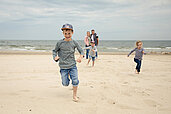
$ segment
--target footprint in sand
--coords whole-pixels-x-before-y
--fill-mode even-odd
[[[111,104],[115,105],[116,103],[116,101],[112,99],[110,99],[107,101],[110,105]]]
[[[139,81],[138,80],[134,80],[133,82],[138,83]]]
[[[45,98],[34,96],[33,96],[29,98],[32,98],[30,99],[42,100],[47,99]]]
[[[48,88],[58,88],[58,86],[51,86]]]
[[[129,83],[127,82],[123,82],[124,85],[127,85]]]
[[[131,73],[127,75],[135,77],[137,75],[135,73]]]
[[[123,92],[123,95],[129,96],[133,96],[131,94],[127,92]]]
[[[17,93],[9,93],[9,95],[14,96],[15,95],[16,96],[20,94]]]
[[[30,90],[20,90],[20,92],[30,92]]]
[[[139,110],[139,108],[128,105],[124,104],[118,104],[117,106],[122,109],[126,109]]]
[[[145,99],[144,102],[146,104],[149,106],[153,107],[162,106],[160,104],[153,100],[149,99]]]
[[[150,96],[150,94],[144,91],[143,91],[140,93],[144,96]]]

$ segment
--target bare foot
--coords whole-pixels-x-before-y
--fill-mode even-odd
[[[75,96],[74,98],[73,96],[73,101],[76,102],[80,101],[79,100],[79,97]]]
[[[138,72],[136,68],[135,73],[138,74],[140,73]]]

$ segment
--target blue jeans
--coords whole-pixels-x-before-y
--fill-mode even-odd
[[[96,58],[98,58],[98,54],[96,50]]]
[[[98,52],[96,50],[96,58],[98,58]],[[97,48],[97,45],[96,46]]]
[[[72,85],[74,86],[78,86],[79,82],[78,78],[78,74],[77,67],[75,66],[69,69],[60,69],[61,77],[63,86],[68,86],[70,82],[70,79],[72,80]],[[69,77],[70,75],[70,78]]]
[[[141,60],[134,58],[134,61],[137,63],[136,68],[138,72],[140,72],[141,64]]]
[[[88,59],[89,55],[89,53],[90,49],[86,49],[86,59]]]

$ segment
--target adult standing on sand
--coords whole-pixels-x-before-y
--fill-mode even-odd
[[[95,42],[95,46],[97,47],[99,43],[98,35],[96,34],[94,29],[92,29],[91,32],[91,42]],[[98,54],[96,50],[96,58],[98,58]]]
[[[91,34],[90,36],[90,31],[87,31],[87,35],[86,35],[84,40],[85,44],[85,47],[88,47],[90,46],[91,38],[90,39]],[[88,48],[86,50],[86,59],[90,58],[89,57],[89,53],[90,49]]]

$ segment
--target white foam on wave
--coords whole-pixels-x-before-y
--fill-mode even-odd
[[[171,49],[171,47],[166,47],[166,49]]]
[[[35,49],[35,47],[25,46],[26,49]]]
[[[12,50],[23,51],[27,50],[28,49],[18,48],[12,48]]]
[[[151,49],[156,50],[154,49],[158,50],[163,48],[143,48],[146,49]]]
[[[112,49],[117,50],[118,48],[111,47],[107,47],[107,49]]]

